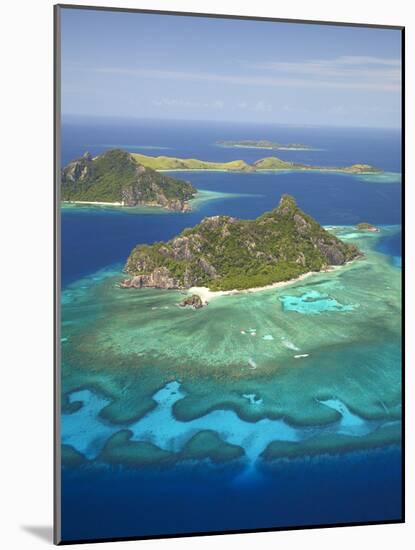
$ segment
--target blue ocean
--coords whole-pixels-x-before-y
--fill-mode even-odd
[[[217,161],[244,160],[250,163],[271,154],[286,160],[321,166],[346,166],[357,163],[370,164],[384,170],[384,178],[359,177],[338,173],[309,172],[273,173],[175,172],[174,176],[190,181],[199,190],[210,192],[213,198],[202,202],[189,213],[133,213],[117,208],[61,208],[62,263],[61,268],[61,291],[74,294],[107,272],[120,272],[132,248],[138,243],[151,243],[169,239],[208,216],[224,214],[250,220],[275,207],[283,193],[294,195],[299,206],[323,225],[349,228],[361,222],[369,222],[382,229],[372,248],[377,271],[390,269],[400,279],[402,235],[401,141],[400,131],[359,128],[331,128],[173,121],[105,119],[65,117],[62,126],[62,166],[88,151],[94,156],[114,147],[155,156],[161,155]],[[64,541],[154,536],[356,523],[400,521],[402,517],[402,457],[400,444],[366,446],[337,454],[325,453],[279,460],[259,467],[250,475],[241,475],[241,463],[213,465],[205,461],[168,466],[147,464],[141,468],[89,462],[62,469],[62,537]],[[394,382],[400,378],[400,343],[388,325],[378,341],[353,338],[350,355],[326,342],[336,357],[361,365],[364,360],[364,351],[372,346],[394,372]],[[265,139],[281,143],[306,143],[312,150],[272,151],[219,147],[218,140]],[[102,293],[101,314],[90,304],[83,309],[84,323],[100,321],[100,330],[106,330],[104,315],[105,301]],[[382,389],[382,406],[396,418],[398,408]],[[381,417],[375,410],[368,417],[372,423]],[[328,361],[314,353],[316,365]],[[359,413],[359,404],[351,400],[351,410]],[[376,296],[376,281],[371,277],[371,292]],[[63,319],[71,327],[71,318],[63,311]],[[400,304],[387,304],[397,312]],[[89,387],[87,381],[77,389]],[[381,330],[377,324],[372,332]]]

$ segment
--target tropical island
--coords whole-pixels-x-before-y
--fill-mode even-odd
[[[92,204],[122,206],[154,206],[176,211],[187,211],[191,209],[189,202],[198,191],[190,183],[161,174],[149,167],[140,164],[132,154],[121,150],[115,149],[106,152],[94,158],[87,152],[81,158],[71,162],[62,170],[61,185],[62,201],[79,204]]]
[[[378,232],[379,232],[379,229],[375,226],[371,224],[366,222],[364,222],[357,224],[356,227],[359,231]]]
[[[123,281],[120,286],[124,288],[141,288],[186,289],[206,287],[212,291],[221,291],[253,289],[295,279],[310,273],[326,270],[333,266],[342,265],[362,255],[357,247],[343,242],[327,231],[316,221],[298,207],[294,198],[288,195],[283,195],[277,207],[253,220],[244,220],[226,216],[216,216],[204,218],[199,225],[187,229],[168,242],[159,242],[152,245],[140,244],[131,251],[124,269],[131,277]]]
[[[243,160],[237,160],[226,162],[215,162],[196,159],[190,159],[162,156],[150,156],[139,153],[130,153],[133,158],[140,164],[151,169],[159,171],[182,171],[201,170],[220,171],[243,172],[270,171],[310,171],[331,172],[353,174],[377,174],[383,171],[368,164],[354,164],[350,166],[340,167],[314,166],[301,163],[286,161],[274,156],[267,157],[257,160],[252,165]]]
[[[223,140],[216,142],[216,145],[223,147],[232,148],[253,148],[257,149],[278,150],[313,150],[313,147],[305,144],[299,143],[294,143],[282,144],[277,142],[273,142],[269,140],[239,140],[235,141],[231,140]]]

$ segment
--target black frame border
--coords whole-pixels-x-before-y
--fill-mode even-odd
[[[53,382],[54,386],[53,407],[53,430],[54,434],[53,451],[54,475],[53,502],[53,541],[55,545],[64,545],[179,538],[190,538],[204,536],[306,530],[329,528],[400,524],[405,523],[405,435],[406,431],[405,382],[405,198],[405,26],[311,20],[203,13],[199,12],[185,12],[118,7],[68,4],[54,4],[53,9],[53,87],[53,155],[54,163],[53,202],[54,206],[53,213],[54,233],[53,246],[54,282],[53,349],[54,361]],[[244,20],[297,24],[322,25],[345,27],[359,27],[401,31],[401,60],[402,64],[401,99],[401,170],[402,176],[401,199],[402,251],[401,295],[402,315],[402,340],[401,363],[402,401],[401,484],[401,518],[397,520],[304,525],[266,528],[182,533],[90,539],[83,539],[66,541],[61,539],[61,457],[60,444],[61,376],[60,345],[61,245],[60,188],[61,123],[61,35],[60,14],[62,9],[134,13],[175,16]]]

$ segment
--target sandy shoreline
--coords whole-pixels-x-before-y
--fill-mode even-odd
[[[369,175],[375,176],[383,174],[383,171],[375,172],[352,172],[339,168],[324,167],[320,168],[291,168],[265,168],[252,170],[222,169],[200,168],[196,169],[188,168],[164,169],[154,169],[158,172],[216,172],[253,174],[263,172],[320,172],[337,173],[356,176]]]
[[[177,168],[175,169],[154,169],[158,172],[237,172],[237,173],[246,171],[241,170],[221,169],[205,168]],[[246,172],[247,173],[252,173],[247,171]]]
[[[240,290],[235,289],[226,291],[213,291],[206,287],[192,287],[188,289],[188,294],[195,294],[199,295],[203,302],[208,302],[213,299],[222,296],[227,296],[231,295],[255,293],[288,286],[303,280],[313,275],[324,273],[320,271],[318,272],[308,272],[303,274],[296,278],[285,281],[280,281],[269,285]],[[326,270],[325,272],[330,272],[335,270],[337,268],[333,267]]]
[[[203,302],[208,302],[216,297],[225,296],[255,293],[287,286],[292,285],[305,279],[313,275],[320,275],[326,273],[331,273],[355,263],[361,256],[360,256],[348,261],[341,265],[335,265],[329,266],[323,270],[319,271],[313,271],[305,273],[296,278],[285,281],[281,281],[268,285],[240,290],[236,289],[225,291],[213,291],[206,287],[192,287],[185,290],[189,294],[198,294]],[[340,228],[345,226],[336,226]]]
[[[124,202],[116,202],[88,201],[84,201],[74,200],[72,201],[62,201],[63,204],[85,204],[95,205],[116,206],[121,206],[121,207],[125,206]]]

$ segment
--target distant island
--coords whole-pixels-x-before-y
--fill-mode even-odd
[[[191,183],[163,175],[149,167],[139,163],[133,155],[118,149],[106,152],[94,158],[87,152],[79,159],[72,161],[62,170],[61,187],[62,201],[72,203],[123,206],[129,207],[142,205],[161,207],[169,210],[186,212],[191,209],[189,202],[197,192]]]
[[[138,153],[131,153],[131,156],[139,163],[154,170],[161,171],[201,170],[216,171],[254,172],[256,168],[242,160],[238,160],[227,162],[216,162],[193,159],[188,159],[165,156],[151,156]]]
[[[357,224],[356,227],[359,231],[378,232],[379,232],[379,229],[375,226],[371,224],[366,222],[364,222]]]
[[[381,173],[382,170],[367,164],[354,164],[350,166],[342,167],[332,167],[316,166],[286,161],[274,156],[267,157],[260,159],[252,164],[249,164],[243,160],[237,160],[226,162],[214,162],[195,159],[188,159],[164,156],[149,156],[138,153],[130,153],[133,158],[140,164],[157,171],[172,171],[203,170],[220,171],[243,172],[270,171],[313,171],[330,172],[354,174],[366,174]]]
[[[152,245],[140,244],[131,251],[124,269],[131,277],[120,284],[125,288],[143,288],[184,289],[206,287],[212,291],[222,291],[252,289],[298,278],[312,272],[317,272],[343,264],[360,256],[360,251],[354,246],[343,242],[323,228],[319,223],[299,209],[294,198],[288,195],[283,195],[277,207],[253,220],[243,220],[227,216],[216,216],[204,218],[200,224],[186,230],[168,242],[159,242]],[[201,305],[194,295],[185,305]]]
[[[236,141],[230,140],[225,140],[221,141],[217,141],[216,144],[223,147],[234,148],[253,148],[257,149],[278,150],[313,150],[313,147],[305,144],[299,143],[293,143],[283,144],[266,140],[240,140]]]
[[[118,149],[113,149],[93,158],[91,154],[86,153],[80,158],[70,162],[63,168],[61,178],[61,194],[63,202],[77,204],[107,205],[132,207],[140,205],[165,208],[169,210],[185,212],[191,210],[190,201],[197,194],[197,189],[189,182],[171,177],[160,172],[199,170],[242,172],[250,173],[258,171],[317,171],[356,174],[367,174],[380,173],[381,170],[366,164],[356,164],[344,167],[320,167],[285,161],[274,156],[262,158],[251,165],[240,159],[228,162],[217,162],[161,156],[154,157],[137,153],[132,153]]]

